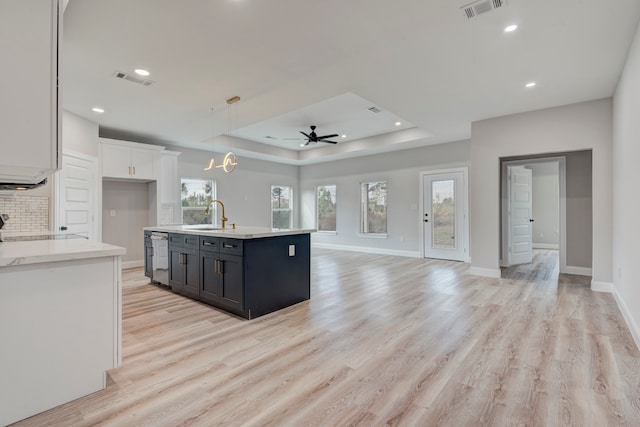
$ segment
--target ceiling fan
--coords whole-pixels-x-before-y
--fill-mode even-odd
[[[315,133],[316,125],[310,126],[311,130],[310,134],[300,131],[307,139],[307,142],[304,144],[305,146],[312,142],[322,142],[334,144],[337,144],[337,141],[331,141],[327,139],[331,138],[338,137],[338,134],[334,134],[319,136]]]

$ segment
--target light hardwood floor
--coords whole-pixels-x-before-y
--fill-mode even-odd
[[[588,278],[535,272],[533,266],[507,272],[511,278],[491,279],[468,275],[469,264],[312,249],[311,300],[251,321],[243,320],[148,284],[140,269],[125,271],[123,298],[124,365],[112,371],[109,388],[16,424],[20,426],[177,426],[181,425],[294,426],[390,425],[409,426],[640,426],[640,355],[611,295],[589,291]]]

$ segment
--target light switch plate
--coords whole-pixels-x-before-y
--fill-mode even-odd
[[[290,257],[295,256],[295,245],[289,245],[289,255]]]

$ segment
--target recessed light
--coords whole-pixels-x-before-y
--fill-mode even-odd
[[[530,82],[525,85],[527,89],[528,88],[532,88],[536,86],[536,82]]]
[[[93,112],[101,114],[105,112],[105,110],[99,107],[93,107],[92,110]]]
[[[144,69],[139,68],[134,70],[136,74],[143,76],[149,76],[150,74],[150,72],[149,71]]]
[[[342,134],[341,137],[341,138],[345,138],[348,136],[346,134]]]
[[[304,147],[306,145],[304,144],[300,144],[300,147]]]
[[[518,25],[514,24],[505,27],[504,32],[511,32],[515,31],[518,27]]]
[[[397,121],[396,123],[395,121],[395,126],[400,126],[403,124],[399,121]]]

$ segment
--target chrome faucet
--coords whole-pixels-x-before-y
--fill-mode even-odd
[[[225,230],[225,225],[228,220],[228,219],[225,215],[225,211],[224,204],[219,200],[215,199],[210,202],[205,211],[205,215],[209,215],[210,211],[210,207],[216,202],[220,204],[222,211],[221,224],[221,228]]]

